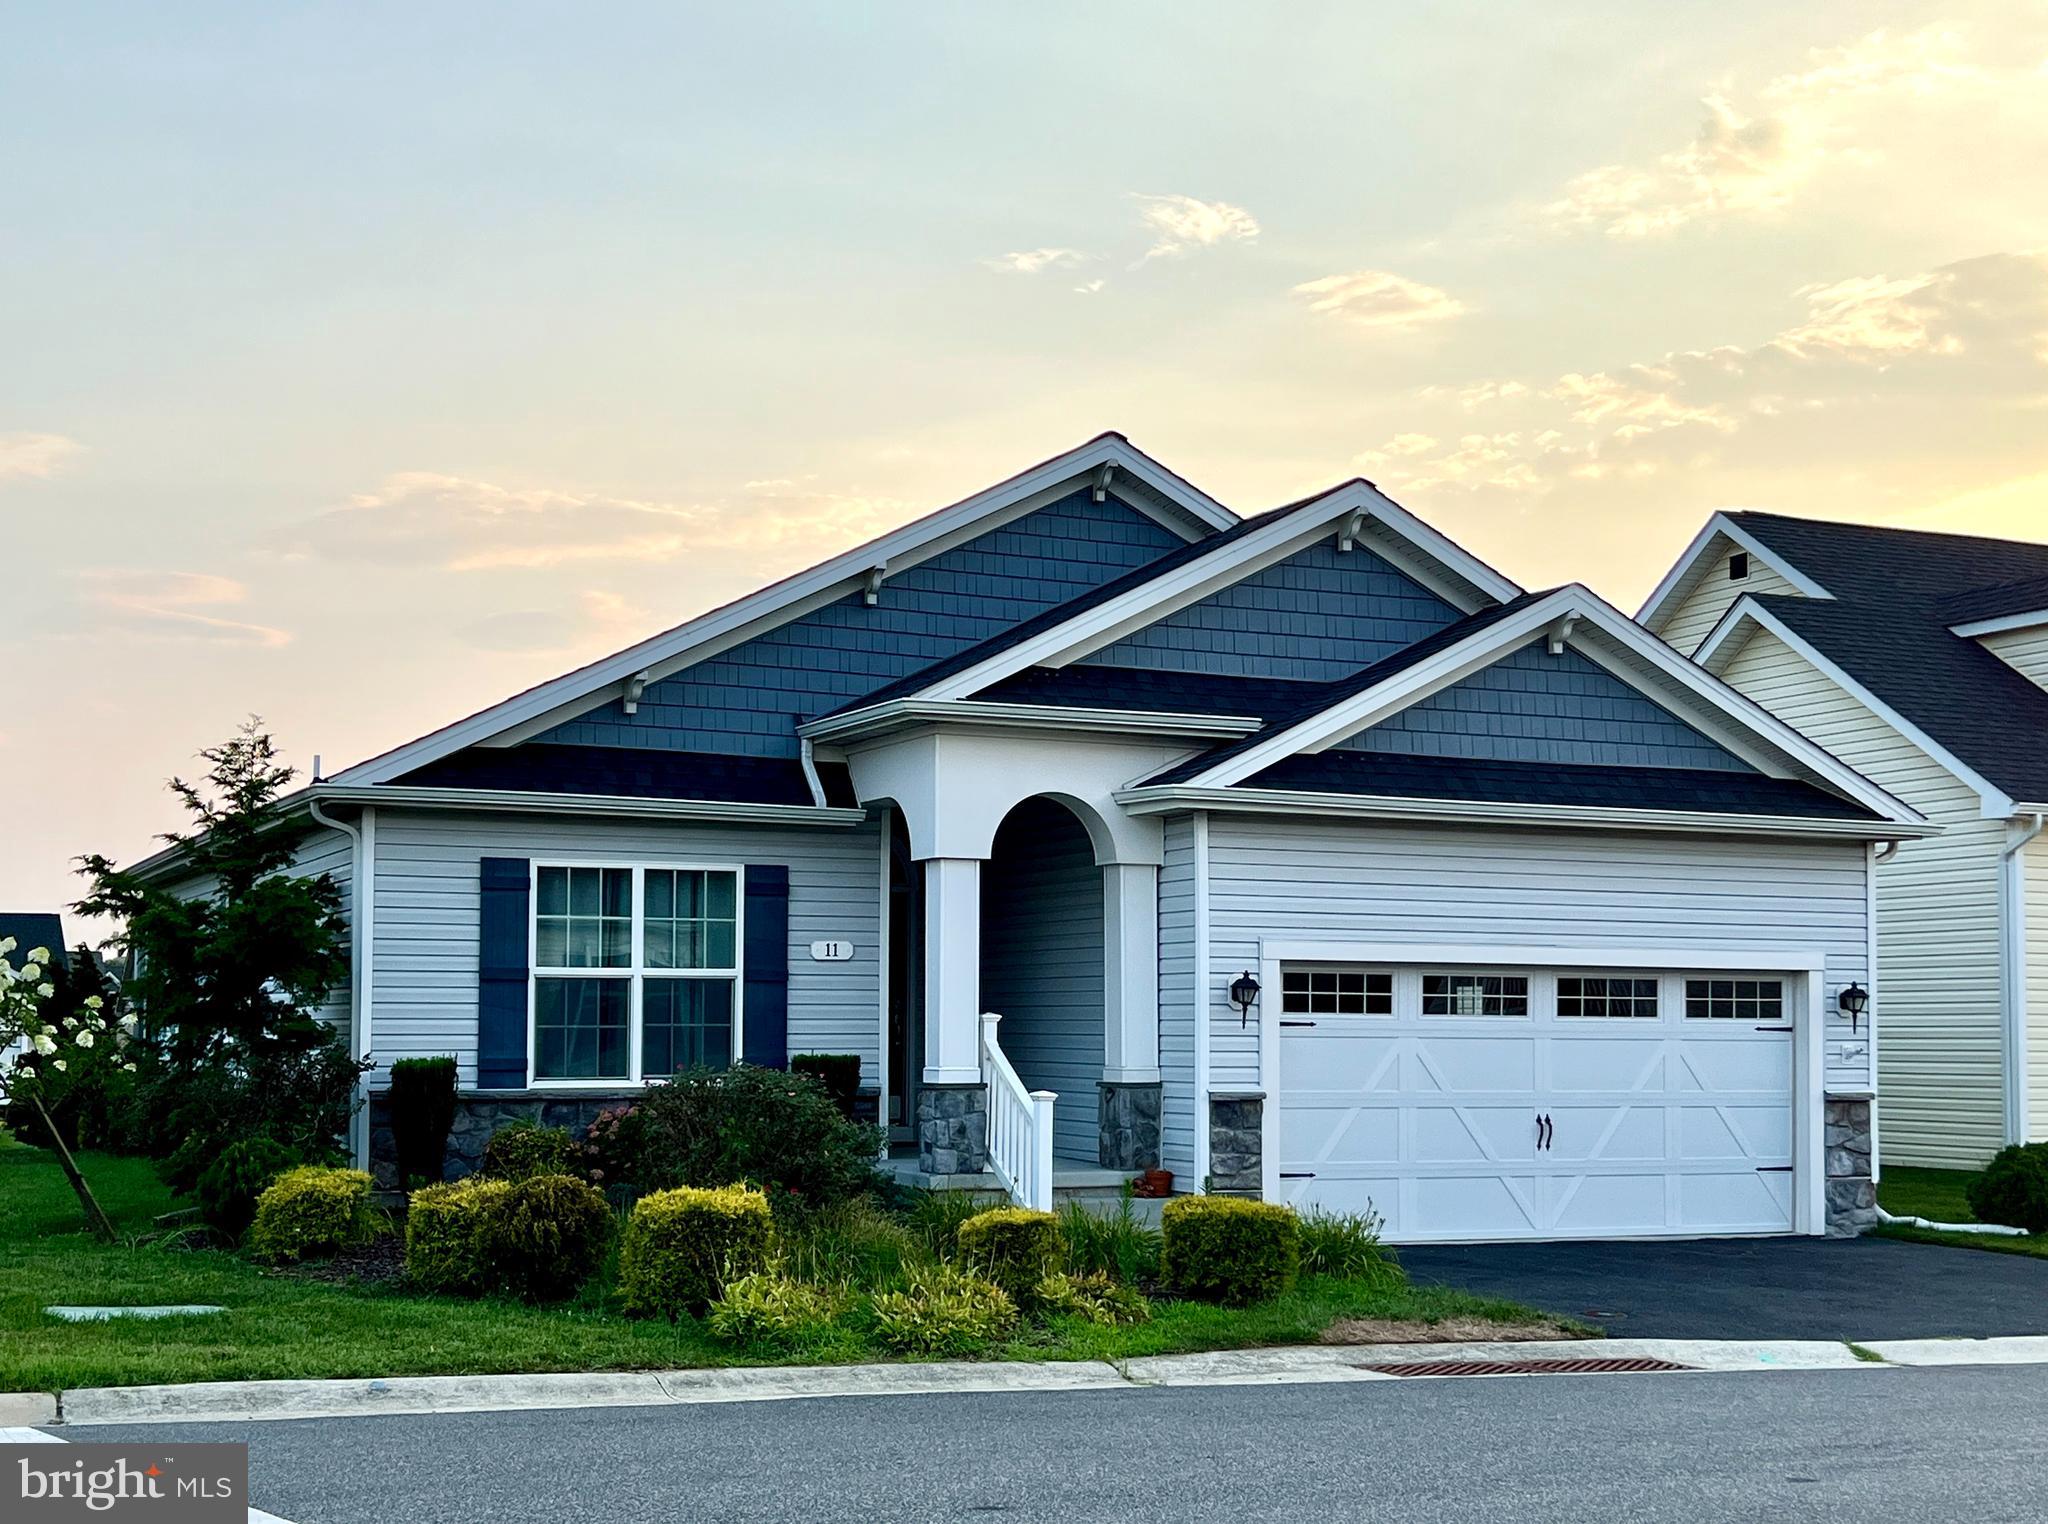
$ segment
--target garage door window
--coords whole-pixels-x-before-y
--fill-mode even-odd
[[[1557,982],[1557,1015],[1562,1018],[1598,1018],[1655,1019],[1658,1015],[1658,985],[1657,980],[1606,976],[1560,976]]]
[[[1685,1017],[1693,1019],[1778,1022],[1784,1018],[1783,982],[1778,980],[1732,979],[1687,979]]]
[[[1288,969],[1283,972],[1283,1012],[1293,1014],[1393,1015],[1393,977],[1391,972],[1326,969]]]
[[[1423,1014],[1445,1016],[1525,1017],[1529,1014],[1527,977],[1484,973],[1431,973],[1423,976]]]

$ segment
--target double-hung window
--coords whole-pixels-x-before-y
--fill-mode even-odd
[[[739,890],[738,869],[539,864],[534,871],[533,915],[532,1062],[535,1083],[639,1083],[697,1065],[727,1067],[735,1057],[739,1010]]]

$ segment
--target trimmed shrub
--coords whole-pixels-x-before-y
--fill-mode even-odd
[[[443,1176],[446,1147],[455,1114],[457,1075],[456,1061],[453,1057],[404,1058],[392,1063],[387,1096],[401,1190],[416,1182],[439,1183]]]
[[[510,1182],[503,1194],[488,1197],[480,1213],[480,1255],[488,1287],[532,1303],[567,1299],[595,1273],[607,1247],[613,1219],[603,1195],[586,1182],[564,1174],[550,1174]]]
[[[942,1264],[913,1270],[906,1291],[879,1293],[870,1298],[866,1316],[877,1340],[893,1352],[925,1356],[964,1355],[978,1352],[1012,1332],[1017,1320],[1016,1306],[1009,1296],[993,1282],[959,1268]]]
[[[1966,1187],[1966,1197],[1973,1213],[1980,1222],[2021,1228],[2031,1233],[2048,1233],[2048,1143],[2015,1144],[2003,1148]]]
[[[480,1172],[489,1177],[516,1181],[550,1175],[580,1175],[583,1153],[566,1128],[544,1127],[530,1121],[516,1120],[495,1131],[486,1143]]]
[[[1068,1266],[1077,1274],[1101,1273],[1127,1285],[1152,1284],[1158,1280],[1162,1240],[1159,1229],[1139,1219],[1127,1193],[1114,1213],[1098,1213],[1079,1202],[1069,1201],[1060,1210],[1060,1227],[1066,1246]]]
[[[789,1072],[809,1076],[818,1080],[844,1117],[852,1120],[859,1089],[860,1059],[859,1055],[809,1053],[793,1055],[789,1060]]]
[[[259,1195],[247,1241],[251,1252],[259,1258],[278,1263],[325,1257],[367,1241],[375,1231],[369,1205],[370,1176],[362,1171],[301,1165],[282,1174]]]
[[[1073,1276],[1060,1273],[1046,1276],[1033,1290],[1033,1302],[1045,1315],[1076,1317],[1101,1326],[1114,1326],[1147,1322],[1151,1317],[1151,1304],[1142,1294],[1102,1273]]]
[[[490,1277],[486,1256],[486,1226],[495,1208],[514,1189],[509,1181],[472,1177],[458,1182],[426,1186],[414,1192],[409,1201],[405,1239],[405,1264],[408,1277],[427,1290],[452,1294],[478,1294],[489,1287]]]
[[[259,1196],[280,1175],[302,1162],[286,1148],[267,1138],[256,1137],[229,1144],[199,1176],[194,1193],[202,1219],[214,1230],[229,1238],[239,1239],[251,1225]]]
[[[720,1187],[737,1181],[751,1183],[774,1196],[778,1210],[788,1201],[808,1209],[870,1193],[880,1182],[873,1163],[883,1149],[881,1129],[844,1118],[819,1081],[809,1076],[745,1065],[726,1070],[691,1069],[648,1089],[636,1112],[646,1140],[633,1179],[648,1190],[679,1186]]]
[[[1058,1218],[1051,1213],[1011,1206],[983,1211],[961,1223],[956,1234],[960,1259],[966,1266],[1002,1287],[1013,1303],[1026,1304],[1040,1280],[1065,1268],[1065,1245]]]
[[[1285,1206],[1233,1197],[1206,1195],[1177,1198],[1167,1203],[1162,1214],[1164,1279],[1178,1292],[1193,1299],[1243,1306],[1290,1290],[1298,1277],[1301,1251],[1299,1221]]]
[[[1304,1274],[1355,1279],[1398,1276],[1399,1270],[1393,1255],[1380,1241],[1381,1219],[1374,1213],[1353,1214],[1327,1213],[1317,1209],[1298,1215],[1301,1269]]]
[[[618,1282],[628,1313],[675,1318],[684,1312],[698,1312],[717,1298],[730,1281],[769,1268],[775,1245],[773,1218],[765,1194],[741,1185],[716,1189],[676,1188],[643,1197],[634,1207],[622,1239]]]
[[[830,1329],[837,1309],[835,1297],[826,1290],[769,1270],[733,1278],[708,1309],[707,1326],[713,1336],[732,1343],[762,1345],[785,1350],[815,1342]]]

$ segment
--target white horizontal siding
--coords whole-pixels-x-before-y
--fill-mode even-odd
[[[1801,595],[1796,587],[1753,555],[1748,578],[1734,582],[1728,576],[1728,557],[1737,547],[1723,536],[1716,536],[1699,563],[1695,582],[1665,616],[1657,633],[1671,646],[1689,658],[1734,602],[1743,595]]]
[[[1321,822],[1302,818],[1215,818],[1211,837],[1212,953],[1209,983],[1213,1088],[1259,1087],[1257,1026],[1242,1026],[1224,991],[1239,971],[1258,968],[1261,941],[1518,944],[1568,951],[1571,947],[1824,948],[1828,987],[1867,978],[1866,855],[1863,843],[1813,843],[1559,831],[1508,831]],[[1843,1051],[1854,1044],[1846,1019],[1830,1008],[1825,1040],[1827,1085],[1859,1089],[1869,1083],[1868,1063]]]
[[[1904,844],[1879,870],[1879,1034],[1884,1158],[1900,1164],[1969,1167],[1982,1163],[2003,1141],[2004,1119],[1999,912],[2002,822],[1982,819],[1979,796],[1768,631],[1753,631],[1724,670],[1727,682],[1946,829],[1938,837]]]
[[[2044,689],[2048,689],[2048,627],[2009,631],[1980,638],[1980,644]]]
[[[2030,1141],[2048,1141],[2048,834],[2036,837],[2025,849],[2023,886],[2025,951],[2024,957],[2028,1019],[2027,1067],[2028,1083],[2028,1136]]]
[[[1164,863],[1158,879],[1159,933],[1160,1064],[1163,1082],[1161,1164],[1177,1176],[1185,1189],[1197,1188],[1196,1126],[1201,1109],[1197,1099],[1196,1060],[1195,848],[1192,816],[1169,818],[1164,827]]]
[[[474,1085],[477,1042],[479,864],[485,856],[592,860],[621,863],[786,864],[790,869],[789,1050],[859,1054],[864,1084],[879,1079],[880,884],[877,829],[834,830],[399,810],[383,806],[377,818],[373,1041],[379,1072],[400,1057],[450,1055],[457,1059],[462,1085]],[[851,940],[856,950],[852,961],[812,962],[809,943],[829,939]]]

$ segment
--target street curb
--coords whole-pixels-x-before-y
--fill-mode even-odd
[[[1653,1359],[1684,1367],[1688,1373],[1761,1373],[1981,1365],[2048,1364],[2048,1336],[1995,1339],[1873,1341],[1856,1345],[1876,1360],[1839,1341],[1716,1341],[1612,1338],[1592,1340],[1284,1347],[1133,1358],[1116,1367],[1103,1362],[874,1364],[818,1367],[737,1367],[672,1371],[207,1383],[75,1389],[54,1400],[43,1394],[22,1394],[36,1406],[24,1423],[76,1426],[271,1421],[619,1406],[659,1406],[830,1398],[978,1393],[1130,1390],[1161,1387],[1474,1379],[1396,1375],[1364,1367],[1447,1362],[1493,1362],[1536,1367],[1586,1359]]]
[[[0,1429],[35,1427],[55,1422],[59,1418],[57,1397],[41,1392],[19,1393],[0,1393]]]

